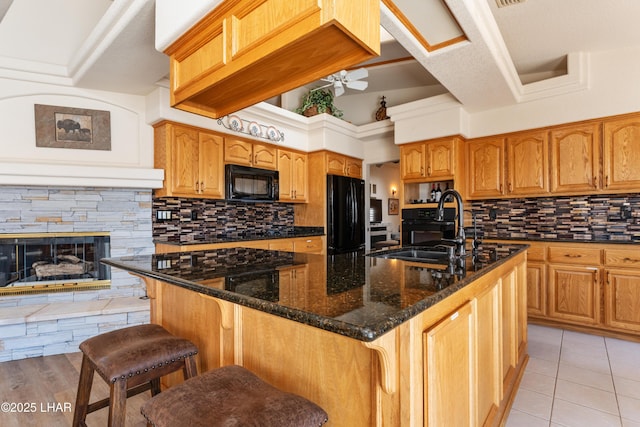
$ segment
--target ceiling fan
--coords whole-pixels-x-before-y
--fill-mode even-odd
[[[322,79],[321,80],[329,83],[312,90],[322,89],[326,87],[333,86],[336,97],[342,95],[345,91],[345,86],[350,89],[363,90],[367,88],[368,82],[360,80],[367,77],[368,77],[368,70],[364,68],[360,68],[349,72],[345,70],[342,70],[327,77]]]

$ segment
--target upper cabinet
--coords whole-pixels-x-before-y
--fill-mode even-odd
[[[329,174],[346,176],[356,178],[362,178],[362,160],[336,153],[331,152],[327,152],[326,159],[326,173]]]
[[[507,194],[520,196],[523,195],[543,195],[548,194],[549,190],[548,182],[549,172],[548,145],[548,133],[545,131],[536,131],[516,134],[507,137],[506,141],[507,153]]]
[[[551,192],[556,193],[588,193],[599,189],[600,148],[601,144],[600,131],[600,123],[596,123],[572,125],[552,129],[550,133],[551,155]]]
[[[155,125],[154,138],[154,157],[155,167],[165,170],[164,188],[155,190],[157,197],[168,196],[211,198],[224,198],[223,138],[206,130],[167,122],[162,122]]]
[[[504,172],[505,174],[504,151],[505,143],[504,138],[482,138],[484,139],[473,140],[468,142],[467,151],[468,173],[468,198],[484,198],[501,197],[504,193]]]
[[[225,144],[224,159],[225,163],[231,163],[265,169],[277,170],[277,150],[275,146],[267,145],[249,141],[229,138],[225,138]]]
[[[637,191],[640,186],[640,116],[636,115],[615,120],[605,121],[603,127],[604,144],[603,156],[604,188],[608,190],[630,190]]]
[[[380,0],[225,0],[164,51],[170,58],[170,72],[171,106],[208,117],[218,118],[370,59],[380,54]]]
[[[279,200],[282,202],[297,202],[299,203],[307,201],[308,178],[308,163],[306,154],[296,152],[288,150],[278,149],[279,192]]]
[[[401,178],[404,180],[421,180],[425,181],[446,180],[453,179],[455,170],[455,144],[456,138],[444,138],[426,142],[412,143],[401,146]]]

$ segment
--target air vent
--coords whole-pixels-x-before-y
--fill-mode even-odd
[[[526,0],[496,0],[496,3],[499,8],[513,5],[521,3],[525,1]]]

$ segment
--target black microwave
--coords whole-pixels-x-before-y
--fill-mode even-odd
[[[260,201],[278,201],[278,186],[279,175],[277,171],[230,164],[225,165],[225,196],[227,200]]]

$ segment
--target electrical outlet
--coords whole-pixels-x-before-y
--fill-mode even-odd
[[[620,209],[620,215],[622,219],[630,219],[632,216],[632,210],[630,205],[622,205]]]
[[[192,210],[191,213],[191,220],[197,220],[198,218],[198,214],[196,210]]]
[[[159,220],[163,221],[164,220],[170,220],[172,217],[171,211],[167,210],[160,210],[156,211],[156,219]]]

